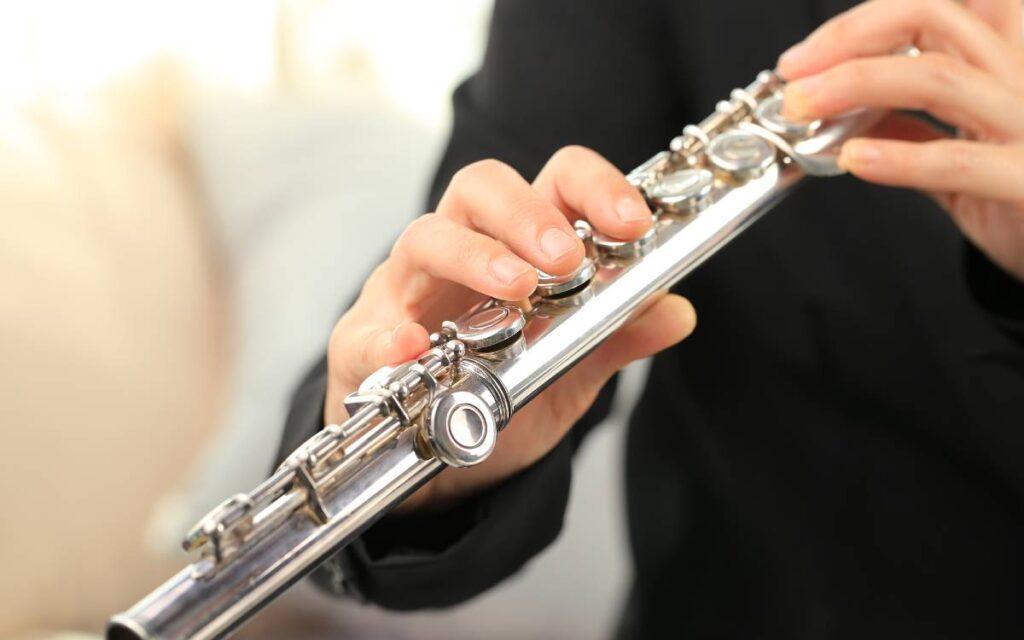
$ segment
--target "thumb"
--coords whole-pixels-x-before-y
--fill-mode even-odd
[[[343,320],[333,332],[328,350],[330,364],[334,377],[345,386],[358,386],[363,380],[382,367],[396,364],[413,359],[429,348],[429,335],[423,326],[414,322],[403,322],[394,327],[383,325],[367,325],[351,330]]]
[[[576,369],[584,379],[579,381],[588,386],[600,387],[614,374],[631,362],[651,356],[680,342],[691,334],[696,327],[697,317],[693,306],[686,298],[673,294],[666,294],[652,302],[636,316],[620,329],[584,361],[584,365]]]
[[[383,352],[381,366],[399,364],[417,358],[430,347],[429,334],[423,326],[415,322],[404,322],[393,329],[390,340]]]

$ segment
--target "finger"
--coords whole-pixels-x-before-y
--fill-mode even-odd
[[[837,16],[821,26],[805,40],[783,54],[778,61],[779,73],[790,80],[814,74],[853,58],[890,54],[903,46],[913,44],[924,50],[940,50],[954,53],[972,65],[996,74],[1005,80],[1014,80],[1017,73],[1013,59],[1014,50],[986,22],[957,3],[947,0],[871,0]]]
[[[397,267],[394,277],[404,281],[414,272],[423,272],[433,277],[461,285],[488,296],[504,300],[517,300],[528,297],[537,286],[537,273],[534,268],[499,241],[461,225],[449,218],[438,214],[427,214],[419,218],[407,227],[393,247],[391,255]]]
[[[623,174],[612,164],[596,152],[580,146],[567,146],[556,152],[534,180],[534,187],[539,193],[553,202],[571,219],[586,218],[599,232],[624,240],[639,239],[652,225],[652,215],[639,191],[627,182]]]
[[[347,322],[342,321],[330,338],[329,352],[331,361],[340,365],[332,370],[357,384],[382,367],[399,363],[414,359],[429,348],[429,334],[423,326],[413,322],[402,323],[394,327],[375,325],[362,325],[350,329]]]
[[[963,3],[971,12],[975,14],[1001,35],[1007,41],[1011,43],[1020,43],[1024,29],[1022,22],[1022,8],[1024,4],[1018,0],[967,0]]]
[[[613,374],[631,362],[651,356],[680,342],[695,330],[697,319],[695,310],[689,300],[674,294],[667,294],[651,303],[645,310],[614,334],[589,357],[589,366],[578,368],[584,378],[581,383],[601,386]]]
[[[842,148],[839,159],[839,165],[863,179],[880,184],[914,188],[934,192],[952,192],[1011,203],[1024,205],[1024,181],[1020,178],[1024,173],[1024,152],[1019,148],[992,145],[962,140],[943,140],[924,143],[917,143],[859,138],[847,141]]]
[[[584,248],[565,216],[556,206],[536,192],[524,179],[509,166],[494,160],[485,160],[465,167],[456,174],[438,206],[438,213],[478,230],[506,244],[518,255],[533,265],[548,273],[562,275],[569,273],[578,266],[584,255]]]
[[[381,366],[404,363],[419,357],[430,347],[429,334],[425,327],[415,322],[406,322],[397,326],[391,333],[391,339],[384,352]]]
[[[830,117],[860,107],[875,107],[923,110],[958,127],[999,137],[1024,135],[1024,120],[1020,116],[1024,108],[1024,99],[1010,91],[992,76],[948,55],[940,53],[927,53],[917,57],[873,57],[846,61],[817,74],[791,82],[785,87],[785,102],[787,110],[800,117],[809,119]]]

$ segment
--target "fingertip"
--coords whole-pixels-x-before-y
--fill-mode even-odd
[[[839,167],[856,175],[870,172],[872,168],[878,164],[882,157],[882,149],[878,143],[868,139],[852,139],[845,142],[842,147],[837,162]]]
[[[639,194],[635,191],[619,198],[614,207],[615,216],[621,227],[626,233],[630,234],[629,239],[639,238],[650,228],[653,222],[653,216],[647,204]]]
[[[698,321],[697,313],[693,305],[687,298],[674,294],[670,294],[667,298],[675,307],[673,311],[674,316],[677,318],[682,330],[680,340],[687,338],[695,331]]]
[[[525,296],[536,287],[536,270],[526,261],[514,255],[501,254],[490,260],[488,264],[488,269],[492,279],[492,285],[489,291],[483,291],[495,297],[505,298],[509,296],[515,296],[529,289]]]
[[[629,241],[641,238],[651,227],[654,221],[653,216],[646,202],[637,190],[629,186],[628,190],[616,187],[609,195],[594,197],[586,213],[588,221],[598,233],[618,240]]]
[[[541,234],[538,242],[542,258],[539,268],[552,275],[567,275],[576,269],[584,257],[585,251],[582,241],[571,228],[567,230],[559,227],[550,227]],[[533,286],[536,287],[536,274],[533,273]]]
[[[645,315],[650,319],[645,320],[660,328],[658,332],[659,341],[658,350],[667,348],[680,342],[692,334],[696,327],[697,321],[696,311],[688,299],[675,294],[668,294],[658,301]]]
[[[812,119],[819,116],[816,102],[821,102],[816,99],[820,92],[823,81],[821,75],[807,77],[789,82],[783,89],[783,115],[799,120]]]
[[[499,299],[513,301],[528,298],[536,289],[538,282],[538,275],[536,269],[531,268],[529,273],[518,279],[510,285],[504,285],[501,290],[500,294],[493,296]]]
[[[385,353],[386,364],[396,364],[416,358],[430,347],[429,334],[423,326],[415,322],[405,322],[396,326],[392,333],[390,342]]]
[[[811,48],[807,41],[805,40],[794,45],[781,54],[777,62],[776,71],[787,81],[800,77],[808,65],[813,59]]]

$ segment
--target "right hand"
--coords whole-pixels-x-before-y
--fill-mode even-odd
[[[342,400],[378,368],[415,359],[429,348],[428,329],[460,315],[484,295],[509,301],[528,298],[537,285],[536,268],[555,275],[570,274],[584,257],[584,249],[570,222],[584,217],[598,232],[625,240],[640,238],[653,222],[642,196],[613,165],[593,151],[580,147],[566,147],[554,155],[531,185],[508,166],[490,159],[467,166],[454,176],[436,211],[411,222],[393,247],[389,257],[371,275],[354,305],[335,325],[328,350],[328,384],[324,408],[325,424],[341,423],[348,417]],[[512,417],[491,455],[476,467],[444,470],[399,507],[403,510],[443,507],[495,484],[534,463],[554,447],[593,402],[602,386],[622,367],[678,343],[693,331],[697,319],[691,304],[682,297],[666,294],[651,303],[602,345]]]

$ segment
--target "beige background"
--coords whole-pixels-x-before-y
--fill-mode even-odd
[[[417,213],[447,127],[449,91],[479,60],[488,10],[484,0],[351,2],[345,1],[153,2],[46,0],[0,6],[0,425],[0,638],[70,630],[98,633],[107,615],[130,604],[185,563],[176,542],[194,517],[234,491],[248,489],[266,473],[291,388],[308,361],[321,347],[342,303],[406,221]],[[258,618],[240,637],[459,638],[600,638],[615,619],[627,575],[618,470],[621,429],[611,427],[597,434],[581,455],[566,532],[554,547],[497,590],[452,611],[399,615],[324,599],[303,584]]]

